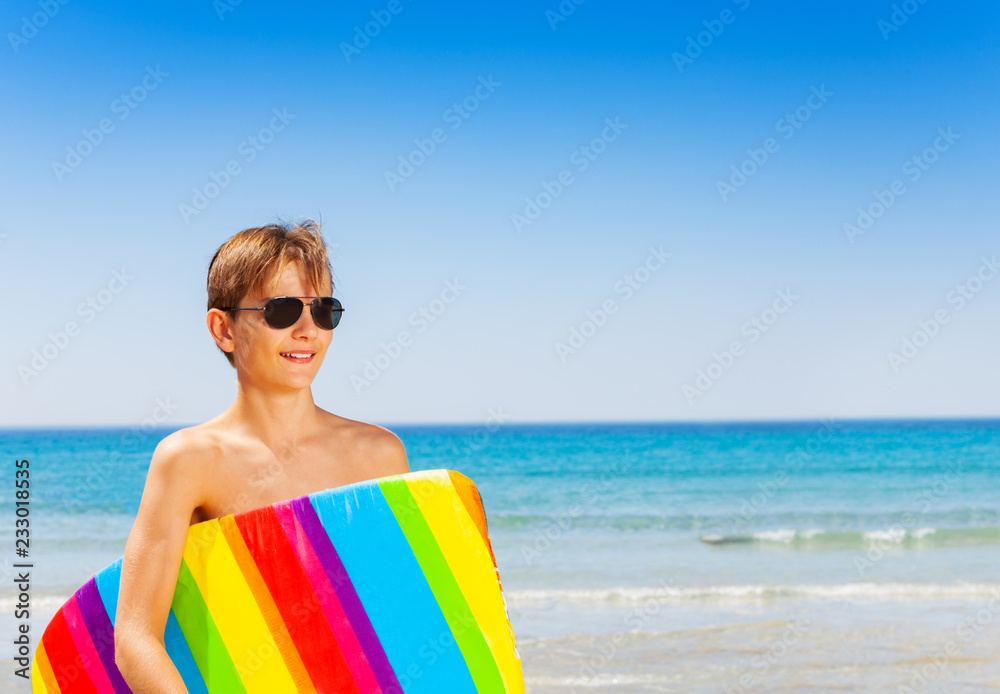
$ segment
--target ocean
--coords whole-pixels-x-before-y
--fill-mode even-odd
[[[682,692],[1000,692],[1000,511],[1000,420],[845,421],[811,422],[671,424],[510,424],[436,426],[388,425],[405,443],[412,470],[447,468],[467,474],[479,488],[527,686],[532,694]],[[138,506],[151,451],[171,429],[4,430],[0,436],[10,487],[0,495],[9,541],[1,556],[0,627],[8,656],[0,681],[0,691],[29,692],[29,685],[14,676],[14,567],[14,459],[31,460],[31,630],[35,642],[58,607],[96,571],[120,556]]]

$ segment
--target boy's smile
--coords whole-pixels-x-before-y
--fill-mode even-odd
[[[285,352],[281,353],[281,356],[295,363],[310,363],[315,353],[310,351],[298,351],[294,352]]]

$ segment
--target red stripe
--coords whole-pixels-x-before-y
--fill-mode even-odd
[[[62,609],[60,609],[50,622],[43,635],[46,651],[51,662],[55,663],[53,670],[61,694],[99,694],[88,674],[72,637]]]
[[[66,602],[61,611],[65,619],[71,637],[76,644],[79,653],[90,678],[99,691],[114,694],[115,689],[110,680],[87,626],[78,603],[78,595],[74,595]],[[85,653],[86,658],[82,657]]]
[[[349,620],[327,575],[303,528],[295,515],[290,500],[272,505],[287,537],[316,594],[320,597],[323,610],[347,662],[349,663],[352,675],[360,690],[372,694],[382,694],[382,690],[377,681],[370,665]]]
[[[360,694],[357,686],[324,613],[319,599],[288,540],[273,507],[266,507],[235,514],[234,519],[284,621],[290,635],[318,691],[342,694]]]

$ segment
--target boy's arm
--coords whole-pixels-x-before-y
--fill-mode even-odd
[[[183,444],[185,436],[178,432],[164,439],[154,451],[137,515],[125,547],[115,625],[115,661],[126,682],[135,694],[188,694],[182,678],[166,652],[163,637],[179,571],[181,559],[193,511],[201,504],[199,465],[205,465],[205,460]]]

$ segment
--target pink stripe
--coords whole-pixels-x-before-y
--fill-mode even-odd
[[[79,607],[76,596],[74,595],[61,608],[71,636],[87,672],[96,689],[102,694],[115,694],[115,690],[109,678],[88,630]]]
[[[348,664],[359,691],[377,694],[383,691],[379,684],[346,614],[328,577],[306,534],[294,512],[290,500],[272,505],[281,524],[314,590],[319,597],[325,615],[337,640],[345,660]]]

